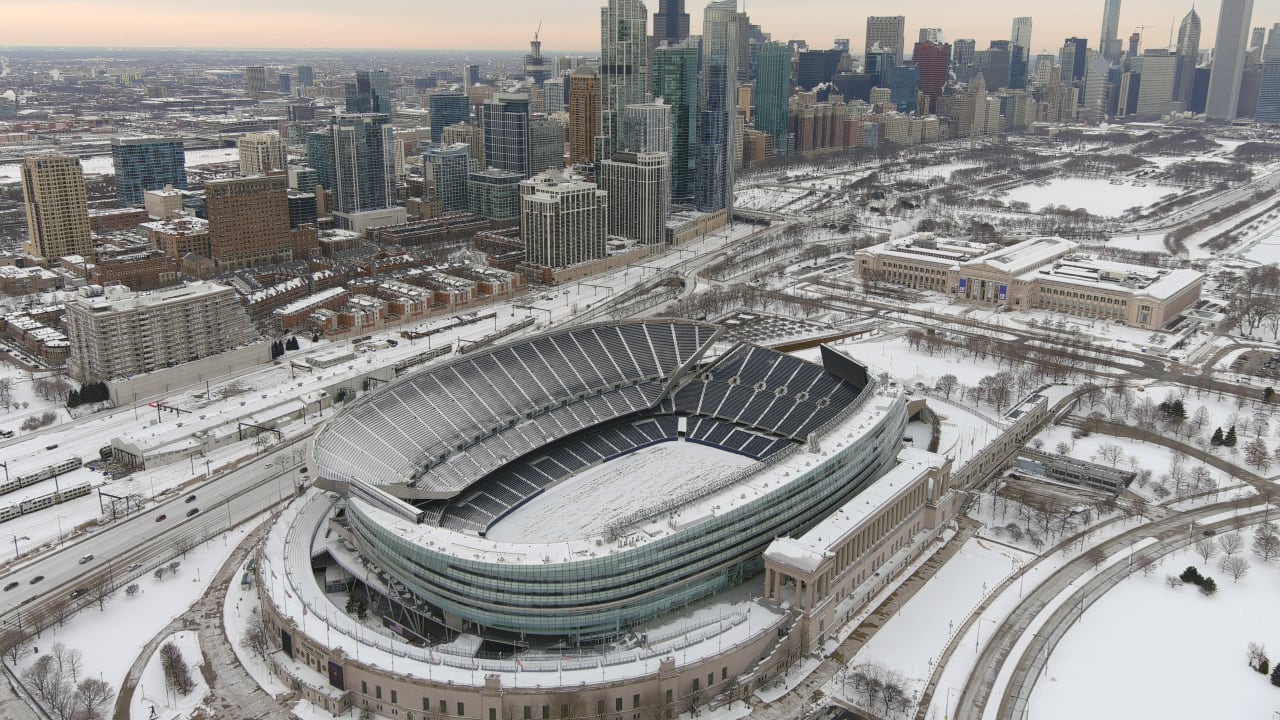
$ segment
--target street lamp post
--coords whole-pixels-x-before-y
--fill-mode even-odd
[[[995,620],[989,619],[979,615],[978,621],[975,626],[975,651],[979,650],[980,640],[981,621],[993,622],[991,623],[998,625]]]
[[[16,534],[11,536],[13,540],[15,549],[15,561],[20,558],[18,547],[19,540],[30,540],[29,536],[17,536]]]

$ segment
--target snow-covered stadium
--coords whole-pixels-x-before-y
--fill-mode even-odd
[[[937,547],[963,496],[952,490],[951,459],[903,443],[908,417],[932,418],[925,402],[888,377],[871,378],[865,367],[825,344],[813,361],[726,337],[719,326],[674,319],[575,326],[471,352],[373,388],[318,428],[311,449],[317,485],[285,509],[263,542],[254,571],[266,630],[281,640],[271,668],[310,701],[336,713],[354,707],[406,717],[508,718],[589,717],[612,720],[668,717],[718,696],[732,697],[764,688],[804,655],[846,632],[854,618],[919,556]],[[994,451],[966,465],[978,473],[1002,462]]]
[[[850,500],[894,465],[908,416],[903,394],[879,392],[863,366],[824,346],[822,366],[755,345],[721,342],[718,326],[667,320],[579,326],[474,353],[406,377],[355,402],[318,432],[313,449],[318,481],[346,493],[343,525],[358,553],[379,570],[404,602],[440,626],[500,637],[545,636],[588,642],[613,638],[752,577],[764,568],[763,552],[775,538],[800,535]]]

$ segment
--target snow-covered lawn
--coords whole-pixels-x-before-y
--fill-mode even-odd
[[[839,349],[857,360],[870,366],[877,372],[888,372],[895,378],[909,385],[919,382],[931,388],[935,386],[939,377],[945,374],[954,374],[961,385],[975,385],[984,377],[1004,370],[992,357],[982,360],[969,356],[957,357],[951,354],[938,353],[930,355],[922,349],[917,351],[910,348],[906,337],[881,337],[867,342],[838,342]]]
[[[158,581],[150,573],[135,579],[141,590],[133,597],[127,596],[123,588],[108,600],[103,611],[93,603],[75,615],[61,627],[55,625],[44,630],[34,642],[36,647],[52,646],[56,641],[82,651],[85,676],[101,675],[118,693],[125,675],[145,644],[175,618],[183,614],[206,589],[212,577],[256,521],[251,521],[232,531],[226,539],[214,538],[192,550],[185,558],[175,558],[181,565],[177,572]],[[147,689],[148,697],[163,698],[161,687]],[[23,668],[35,660],[33,653],[20,662]],[[196,656],[190,655],[187,664],[194,666]]]
[[[149,718],[153,709],[159,717],[189,717],[202,703],[209,689],[200,670],[204,661],[197,634],[193,631],[179,631],[160,643],[148,662],[133,695],[130,706],[131,719],[138,720]],[[175,688],[166,687],[160,648],[170,641],[178,647],[195,686],[185,695],[180,695]]]
[[[980,538],[972,538],[905,604],[897,608],[893,616],[852,658],[850,666],[875,662],[902,673],[911,683],[911,690],[923,687],[951,636],[982,598],[984,590],[989,591],[1034,555]]]
[[[724,477],[736,470],[756,464],[751,458],[699,443],[678,441],[652,445],[574,475],[539,494],[493,526],[486,534],[489,539],[500,542],[558,542],[591,537],[601,534],[611,523],[648,505],[655,505],[679,493]]]
[[[1032,695],[1028,715],[1039,720],[1063,720],[1087,717],[1140,718],[1270,718],[1280,702],[1280,691],[1246,664],[1246,647],[1252,641],[1280,648],[1280,618],[1275,611],[1275,587],[1280,584],[1280,567],[1249,557],[1251,572],[1237,582],[1187,549],[1168,556],[1159,570],[1146,577],[1136,573],[1092,605],[1050,656],[1046,675],[1039,680]],[[1188,565],[1195,565],[1218,582],[1219,592],[1207,598],[1191,585],[1172,590],[1164,581],[1165,574],[1177,574]]]
[[[1168,195],[1181,191],[1176,187],[1127,181],[1114,184],[1107,179],[1081,178],[1064,178],[1050,181],[1042,185],[1024,185],[1008,192],[1005,202],[1027,202],[1034,211],[1048,206],[1065,205],[1072,208],[1083,207],[1094,215],[1114,217],[1133,207],[1145,207]]]

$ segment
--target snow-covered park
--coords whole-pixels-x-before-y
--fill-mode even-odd
[[[1060,178],[1042,184],[1024,185],[1007,192],[1006,202],[1027,202],[1034,212],[1049,206],[1065,205],[1071,208],[1083,207],[1094,215],[1115,217],[1134,207],[1146,207],[1167,196],[1180,191],[1177,187],[1128,181],[1112,181],[1102,178]]]

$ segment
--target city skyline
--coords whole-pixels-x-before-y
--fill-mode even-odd
[[[37,3],[23,0],[7,12],[15,27],[22,27],[23,46],[168,47],[247,49],[339,49],[524,50],[540,23],[545,54],[598,51],[600,0],[578,0],[535,7],[509,0],[488,0],[483,24],[475,22],[474,6],[443,5],[426,10],[407,0],[394,0],[382,6],[386,13],[406,17],[410,22],[385,23],[382,15],[350,15],[349,6],[329,0],[314,2],[283,0],[269,8],[243,0],[230,0],[214,9],[188,5],[174,11],[169,26],[139,25],[130,20],[148,7],[136,0],[112,2],[110,11],[84,0],[55,0]],[[942,27],[947,40],[975,38],[983,48],[989,40],[1007,39],[1010,19],[1028,15],[1034,18],[1033,53],[1059,47],[1063,38],[1074,36],[1095,38],[1102,18],[1103,1],[1093,0],[1088,5],[1044,4],[1038,7],[1008,0],[985,4],[983,11],[935,0],[906,0],[896,3],[876,3],[854,8],[837,0],[802,0],[786,3],[773,1],[745,7],[752,20],[779,41],[803,39],[816,48],[828,47],[834,37],[849,37],[860,48],[867,15],[905,15],[908,36],[921,27]],[[1121,9],[1118,34],[1125,39],[1141,25],[1149,26],[1142,47],[1163,47],[1192,2],[1170,4],[1162,0],[1126,0]],[[1264,27],[1280,20],[1280,0],[1259,0],[1254,7],[1252,27]],[[1204,37],[1215,37],[1218,3],[1201,3],[1198,8],[1204,20]],[[701,32],[701,3],[686,3],[694,35]],[[261,22],[240,23],[240,10],[251,11]],[[651,21],[659,2],[647,3]],[[310,19],[303,27],[296,22],[301,14]],[[189,33],[188,41],[171,42]]]

